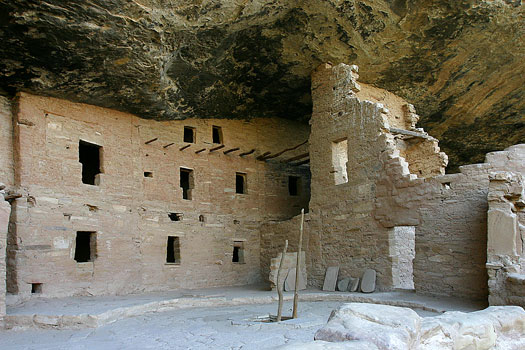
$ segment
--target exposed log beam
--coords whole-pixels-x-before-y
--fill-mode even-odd
[[[219,145],[221,146],[217,146],[215,147],[210,149],[209,151],[210,153],[223,148],[226,146],[222,145]]]
[[[228,154],[232,152],[234,152],[240,149],[241,148],[238,147],[234,148],[227,150],[222,153],[227,154]]]
[[[289,158],[283,161],[284,163],[288,163],[294,161],[302,159],[309,156],[309,153],[304,153],[290,158]]]
[[[255,149],[254,149],[250,150],[250,151],[239,154],[240,157],[245,157],[243,156],[249,155],[255,152]]]
[[[304,145],[309,141],[307,140],[305,140],[305,141],[293,147],[285,149],[273,155],[271,155],[267,157],[265,157],[265,160],[275,158],[285,153],[286,152],[294,150]]]
[[[166,149],[167,148],[175,144],[176,143],[170,143],[162,147]]]
[[[180,148],[179,150],[182,151],[190,147],[191,145],[192,144],[187,144],[189,145],[186,145]]]
[[[149,144],[158,140],[158,138],[153,138],[153,139],[146,141],[145,144]]]

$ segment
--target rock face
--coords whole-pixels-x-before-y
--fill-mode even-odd
[[[0,88],[10,94],[23,90],[132,112],[144,118],[175,119],[190,117],[244,117],[277,116],[307,121],[311,112],[310,73],[318,64],[325,61],[355,63],[361,67],[361,80],[395,92],[416,106],[422,116],[420,123],[432,135],[442,140],[442,147],[450,156],[451,166],[481,161],[487,151],[500,149],[525,139],[524,104],[525,64],[521,42],[524,32],[521,0],[480,1],[334,0],[210,1],[106,0],[65,2],[58,0],[32,1],[14,0],[0,2],[0,30],[4,44],[0,49]]]
[[[302,344],[304,349],[358,349],[360,345],[365,349],[394,350],[441,350],[452,349],[456,350],[523,349],[525,345],[525,312],[521,307],[513,306],[490,307],[484,310],[470,313],[456,312],[448,312],[435,317],[420,318],[412,309],[382,305],[359,303],[345,304],[333,311],[326,326],[317,331],[314,342]],[[282,349],[299,349],[301,344],[292,344]],[[327,345],[333,342],[333,346]]]

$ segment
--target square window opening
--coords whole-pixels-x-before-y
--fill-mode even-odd
[[[244,254],[245,256],[244,246],[244,242],[242,241],[234,241],[233,243],[233,247],[232,262],[235,263],[241,263],[241,264],[245,263]]]
[[[212,126],[212,142],[215,144],[223,144],[223,139],[222,128],[217,126]]]
[[[42,292],[42,283],[31,283],[31,294],[41,294]]]
[[[246,178],[246,174],[242,173],[236,173],[236,193],[239,194],[245,194],[247,193]]]
[[[346,138],[332,142],[332,171],[334,175],[334,181],[336,185],[342,184],[348,182],[347,166],[348,160],[348,143]]]
[[[182,221],[183,219],[183,214],[181,213],[169,213],[168,215],[171,221]]]
[[[183,194],[183,199],[187,200],[191,200],[192,198],[192,190],[194,187],[193,170],[190,169],[180,168],[180,187],[182,188]]]
[[[82,183],[92,185],[99,185],[99,178],[97,175],[101,173],[101,169],[102,147],[98,145],[87,142],[80,140],[79,143],[79,161],[82,165]]]
[[[184,132],[183,141],[189,143],[195,143],[196,136],[195,133],[195,128],[191,127],[186,127],[185,125],[184,130]]]
[[[147,178],[153,178],[153,173],[148,171],[145,171],[144,173],[144,177]]]
[[[176,236],[168,236],[167,245],[167,250],[166,263],[173,264],[180,264],[181,262],[180,247],[180,238]]]
[[[289,176],[288,179],[288,185],[289,195],[292,196],[298,196],[300,193],[300,187],[301,181],[300,177],[294,176]]]
[[[78,231],[76,235],[74,260],[78,262],[77,263],[94,261],[96,254],[96,232]]]

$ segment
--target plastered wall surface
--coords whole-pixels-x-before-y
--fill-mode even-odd
[[[487,160],[499,165],[504,164],[508,165],[504,171],[492,171],[489,176],[490,183],[489,187],[488,200],[489,207],[488,216],[487,270],[489,277],[489,301],[491,305],[514,305],[525,306],[525,184],[524,180],[525,168],[525,145],[517,145],[500,152],[494,152],[487,155]]]
[[[292,165],[287,159],[309,151],[306,142],[309,132],[307,126],[276,119],[256,119],[252,121],[226,120],[194,120],[157,122],[106,109],[22,93],[19,98],[15,136],[17,189],[24,196],[14,201],[12,220],[14,228],[9,236],[8,255],[8,286],[10,292],[25,295],[31,293],[32,284],[41,283],[41,293],[47,296],[121,294],[151,290],[163,290],[245,284],[261,280],[259,265],[260,253],[259,225],[266,219],[283,219],[291,217],[307,206],[309,195],[309,176],[307,168]],[[98,185],[82,184],[82,165],[79,161],[79,140],[101,146],[101,173],[97,177]],[[75,259],[76,231],[88,231],[96,233],[96,255],[92,261],[78,263]],[[180,237],[180,264],[166,263],[167,236]],[[191,200],[184,199],[180,181],[180,167],[193,170]],[[300,178],[298,196],[291,196],[288,191],[288,178],[291,174]],[[212,143],[212,125],[221,127],[224,148]],[[236,173],[244,173],[246,194],[236,194]],[[184,126],[193,127],[196,132],[195,143],[183,142]],[[231,262],[235,243],[242,246],[244,263]],[[292,149],[266,163],[256,158],[266,153],[276,154],[286,149]],[[167,213],[181,213],[182,221],[172,221]]]

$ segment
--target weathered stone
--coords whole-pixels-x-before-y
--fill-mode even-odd
[[[358,290],[359,284],[360,279],[358,278],[350,278],[350,280],[348,286],[348,291],[351,292],[355,292]]]
[[[350,283],[350,278],[344,278],[340,280],[339,280],[337,284],[337,290],[340,291],[348,291],[349,281]]]
[[[315,342],[304,343],[300,343],[287,345],[277,348],[281,350],[378,350],[378,347],[374,344],[370,342],[366,341],[348,341],[340,342],[314,341]]]
[[[288,273],[285,281],[284,288],[285,291],[294,291],[295,289],[296,272],[296,268],[288,269]],[[299,273],[299,281],[298,290],[302,290],[306,289],[306,278],[303,273]]]
[[[307,120],[311,111],[311,100],[309,96],[310,72],[323,60],[357,63],[364,81],[400,94],[416,105],[422,115],[421,123],[433,135],[442,139],[454,165],[481,161],[486,149],[502,149],[523,139],[521,128],[524,95],[522,74],[514,74],[523,70],[521,39],[522,9],[519,1],[450,2],[445,0],[418,2],[416,7],[405,1],[367,0],[357,2],[277,0],[271,2],[255,0],[247,4],[229,0],[214,5],[200,1],[135,1],[115,0],[30,2],[18,0],[1,2],[0,10],[6,17],[0,24],[3,36],[9,43],[0,49],[3,64],[0,85],[4,92],[30,91],[126,111],[153,119],[178,119],[188,117],[237,117],[278,115]],[[500,80],[510,76],[503,85]],[[481,97],[486,103],[478,104]]]
[[[328,267],[326,271],[325,278],[323,286],[323,291],[335,291],[337,280],[339,270],[339,266],[331,266],[333,267]]]
[[[361,292],[368,293],[374,292],[375,290],[376,278],[376,271],[372,269],[366,269],[361,279],[361,283],[360,288],[361,286]]]
[[[343,305],[332,312],[327,324],[316,332],[314,339],[335,342],[341,342],[352,340],[368,341],[374,344],[381,350],[405,350],[412,349],[417,346],[420,327],[421,319],[416,312],[410,309],[383,305],[359,303],[351,303]]]

